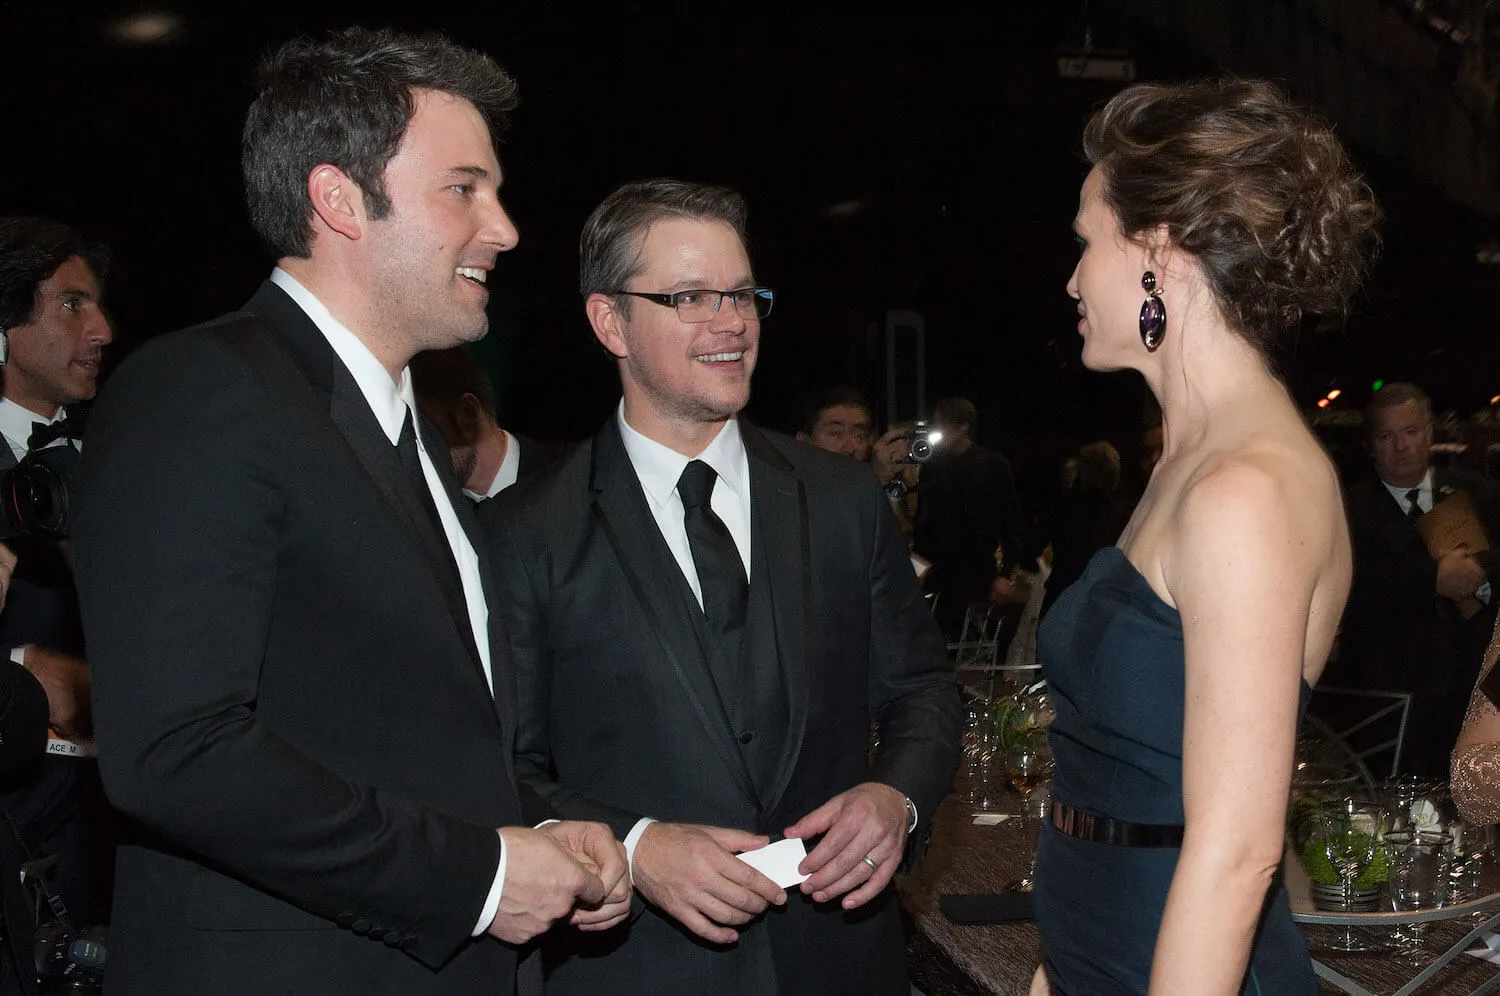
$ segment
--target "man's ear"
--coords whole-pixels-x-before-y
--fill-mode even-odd
[[[481,434],[482,426],[488,420],[488,414],[476,396],[471,393],[464,393],[458,400],[451,413],[452,421],[459,445],[470,445],[476,442]]]
[[[357,240],[362,237],[365,218],[361,189],[338,167],[325,163],[314,167],[308,176],[307,190],[314,214],[327,228],[349,240]]]
[[[606,350],[617,358],[625,358],[629,353],[623,333],[623,328],[626,320],[620,313],[618,301],[610,296],[599,293],[590,294],[585,303],[586,314],[596,337]]]

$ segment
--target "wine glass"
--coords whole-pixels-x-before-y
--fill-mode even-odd
[[[1052,755],[1044,740],[1038,736],[1027,736],[1008,748],[1005,755],[1006,771],[1012,786],[1022,795],[1021,818],[1025,821],[1027,809],[1026,801],[1034,790],[1052,775]]]
[[[1448,870],[1452,835],[1444,832],[1410,830],[1387,833],[1383,842],[1387,863],[1387,883],[1392,909],[1397,912],[1440,908],[1447,902],[1449,894]],[[1391,937],[1393,947],[1400,953],[1399,959],[1411,967],[1421,967],[1427,959],[1420,953],[1427,922],[1404,923]]]
[[[1023,738],[1005,750],[1006,771],[1012,785],[1022,796],[1020,812],[1020,830],[1031,847],[1032,855],[1028,870],[1022,878],[1007,885],[1007,891],[1030,892],[1034,884],[1035,848],[1042,815],[1033,810],[1033,793],[1047,783],[1052,773],[1053,760],[1044,735],[1034,733]],[[1044,788],[1041,795],[1050,797],[1050,792]]]
[[[991,702],[982,696],[975,696],[968,704],[965,726],[962,742],[962,751],[965,763],[966,789],[965,801],[971,806],[980,807],[986,796],[986,767],[992,746]]]
[[[1384,830],[1385,810],[1375,803],[1348,798],[1321,806],[1314,816],[1315,826],[1313,837],[1337,878],[1337,886],[1313,886],[1315,906],[1341,912],[1361,912],[1366,903],[1361,893],[1368,893],[1372,908],[1376,888],[1372,883],[1365,889],[1359,888],[1359,879],[1374,862]],[[1334,951],[1366,951],[1374,947],[1355,935],[1351,926],[1345,924],[1343,932],[1329,945]]]

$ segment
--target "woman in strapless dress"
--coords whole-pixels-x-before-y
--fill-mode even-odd
[[[1137,370],[1163,409],[1164,452],[1117,546],[1100,551],[1043,620],[1040,650],[1057,716],[1049,731],[1055,761],[1053,811],[1039,844],[1034,901],[1045,954],[1033,991],[1085,996],[1119,993],[1293,994],[1317,991],[1305,944],[1290,916],[1279,876],[1295,736],[1305,695],[1328,656],[1350,583],[1351,556],[1337,473],[1268,358],[1313,313],[1342,313],[1375,252],[1378,209],[1330,130],[1263,82],[1226,81],[1174,86],[1140,84],[1122,91],[1087,123],[1083,147],[1091,164],[1074,224],[1082,254],[1066,289],[1077,300],[1083,362],[1092,370]]]

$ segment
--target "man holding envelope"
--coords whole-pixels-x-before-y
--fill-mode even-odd
[[[1365,438],[1375,474],[1349,488],[1346,494],[1354,556],[1354,579],[1340,634],[1337,669],[1325,677],[1324,684],[1413,693],[1401,766],[1403,772],[1447,778],[1448,762],[1496,615],[1490,578],[1500,581],[1500,551],[1491,548],[1500,521],[1492,488],[1483,480],[1455,469],[1432,466],[1433,421],[1431,403],[1421,388],[1409,383],[1389,383],[1374,395],[1365,412]]]
[[[549,992],[908,993],[902,937],[890,883],[912,831],[929,818],[954,774],[960,719],[955,678],[911,570],[895,519],[869,469],[740,420],[774,292],[757,284],[746,252],[743,201],[732,190],[659,179],[621,187],[594,210],[581,240],[581,288],[595,337],[618,362],[624,398],[592,440],[559,465],[480,507],[502,572],[519,689],[518,774],[565,815],[605,821],[624,840],[645,910],[614,938],[560,938],[547,950]]]

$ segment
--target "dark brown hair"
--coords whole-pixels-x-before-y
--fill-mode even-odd
[[[1340,143],[1326,124],[1288,102],[1275,86],[1262,81],[1224,80],[1175,85],[1135,84],[1115,96],[1086,123],[1083,140],[1086,158],[1102,169],[1103,195],[1125,236],[1145,246],[1159,227],[1165,224],[1171,243],[1196,258],[1230,326],[1263,351],[1275,345],[1308,314],[1344,313],[1378,249],[1379,210],[1367,185],[1354,171]]]
[[[643,244],[650,227],[657,221],[680,218],[692,220],[725,222],[736,232],[742,244],[747,244],[745,203],[740,193],[725,187],[665,178],[625,184],[614,191],[589,215],[580,238],[580,291],[584,297],[594,293],[616,295],[643,267]],[[629,317],[629,298],[617,296],[617,306],[625,317]]]
[[[302,36],[283,44],[260,65],[260,92],[249,111],[242,136],[242,165],[249,213],[256,232],[276,256],[306,258],[312,250],[311,206],[306,189],[309,172],[322,162],[337,166],[359,185],[373,219],[384,218],[392,206],[383,184],[384,170],[397,151],[415,109],[415,90],[443,92],[468,101],[481,113],[493,142],[516,104],[516,82],[490,58],[434,34],[409,35],[383,29],[348,28],[316,41]]]
[[[87,240],[66,225],[40,217],[0,217],[0,330],[29,324],[37,318],[38,295],[41,286],[70,258],[79,257],[88,266],[96,281],[102,285],[108,277],[111,260],[108,250],[101,244]]]

